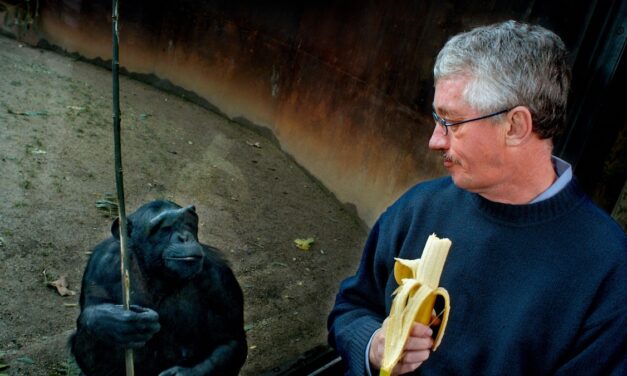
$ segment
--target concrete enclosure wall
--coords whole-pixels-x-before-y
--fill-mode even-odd
[[[548,4],[524,1],[324,1],[309,2],[287,1],[174,1],[120,0],[120,63],[126,71],[157,77],[195,94],[226,116],[267,128],[275,135],[284,150],[336,195],[340,201],[355,205],[359,215],[369,226],[388,205],[413,183],[445,173],[436,154],[428,152],[427,143],[433,128],[430,112],[432,97],[432,66],[435,55],[449,36],[473,26],[512,18],[542,23],[561,34],[569,45],[577,45],[584,31],[570,25],[585,19],[590,3],[586,1],[566,2],[571,10],[570,18],[561,16],[559,1]],[[0,30],[28,43],[50,45],[89,59],[109,60],[111,55],[111,0],[0,0]]]

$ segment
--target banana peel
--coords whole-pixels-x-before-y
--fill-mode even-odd
[[[380,376],[389,376],[403,354],[403,350],[414,322],[418,322],[427,325],[431,325],[436,299],[441,298],[444,303],[440,327],[434,340],[433,351],[437,349],[441,343],[448,321],[450,309],[450,298],[448,292],[438,284],[452,243],[448,238],[440,239],[433,233],[428,239],[420,259],[412,260],[397,258],[394,267],[394,277],[399,286],[395,292],[385,333],[385,344]]]

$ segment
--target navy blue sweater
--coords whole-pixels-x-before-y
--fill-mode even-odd
[[[397,286],[393,276],[394,257],[409,259],[419,258],[429,235],[433,233],[451,239],[452,245],[441,279],[441,286],[450,291],[451,309],[448,326],[441,345],[415,373],[422,375],[596,375],[621,374],[626,364],[627,332],[627,238],[623,230],[585,195],[574,180],[555,196],[535,204],[513,205],[496,203],[456,187],[449,177],[416,185],[404,195],[381,216],[370,232],[357,273],[342,283],[329,319],[329,340],[348,365],[350,374],[363,375],[365,371],[365,350],[370,337],[389,313],[393,292]]]

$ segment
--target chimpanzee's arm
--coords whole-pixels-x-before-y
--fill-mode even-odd
[[[103,342],[132,348],[140,347],[154,335],[160,328],[157,313],[151,309],[135,306],[130,310],[125,310],[122,305],[122,289],[120,275],[120,265],[119,242],[115,238],[110,238],[95,248],[84,274],[82,283],[81,304],[81,313],[77,322],[78,331],[85,327],[88,335]]]
[[[131,306],[131,311],[126,311],[122,305],[116,305],[108,303],[102,303],[86,307],[80,315],[77,321],[77,330],[71,339],[72,352],[82,371],[89,375],[101,375],[124,374],[120,367],[125,349],[130,348],[140,348],[160,329],[157,312],[137,306]]]

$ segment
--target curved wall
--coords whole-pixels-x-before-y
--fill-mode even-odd
[[[154,76],[193,93],[230,118],[270,129],[285,151],[337,196],[340,201],[355,205],[359,216],[370,226],[388,205],[413,183],[445,173],[436,154],[428,152],[427,143],[434,126],[430,114],[432,85],[431,68],[435,55],[450,35],[478,24],[512,18],[532,19],[539,5],[522,1],[492,2],[425,1],[405,2],[364,1],[270,2],[236,1],[173,1],[120,0],[120,64],[129,72]],[[48,44],[89,59],[109,60],[111,55],[111,2],[100,0],[60,0],[20,1],[0,0],[0,30],[32,44]],[[557,17],[557,24],[541,19],[548,27],[560,29]]]

